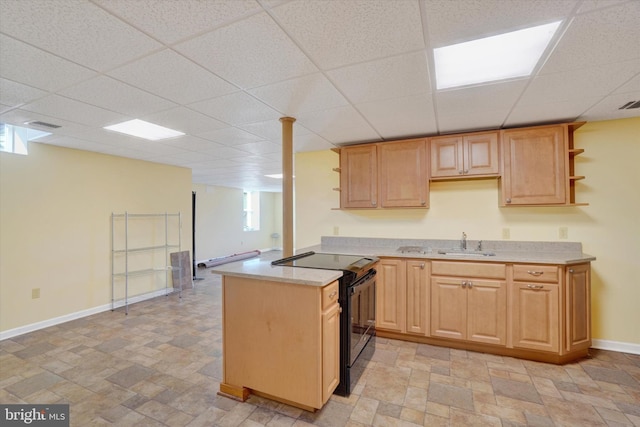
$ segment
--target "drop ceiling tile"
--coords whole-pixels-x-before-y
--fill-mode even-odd
[[[625,61],[640,58],[640,24],[640,2],[632,1],[612,7],[577,16],[572,22],[542,69],[540,74],[545,74],[579,69],[592,66]]]
[[[177,107],[149,115],[141,116],[140,118],[149,122],[181,131],[187,134],[196,135],[227,127],[228,125],[203,114],[184,107]]]
[[[258,100],[243,92],[237,92],[232,94],[192,104],[188,107],[202,113],[232,125],[237,125],[263,121],[278,118],[282,115]]]
[[[255,0],[214,0],[200,1],[192,0],[170,1],[144,0],[94,0],[101,6],[150,35],[166,43],[172,43],[202,33],[238,19],[248,14],[263,10]]]
[[[7,79],[48,91],[55,91],[97,75],[93,71],[14,39],[0,34],[0,76]]]
[[[184,136],[160,141],[155,141],[164,145],[186,151],[199,152],[197,151],[207,150],[211,149],[215,147],[220,147],[220,144],[201,138],[188,135]]]
[[[244,130],[263,139],[281,143],[282,139],[282,122],[278,119],[276,120],[272,120],[260,122],[238,125],[239,128]],[[310,133],[310,131],[302,126],[297,121],[293,123],[293,135],[294,139],[300,135],[306,135]]]
[[[298,119],[303,126],[334,144],[345,143],[353,143],[369,141],[380,140],[380,136],[363,118],[352,106],[345,106],[301,115]]]
[[[629,92],[613,94],[602,99],[595,105],[582,114],[579,118],[579,120],[593,121],[619,119],[635,117],[640,117],[640,109],[631,109],[619,110],[620,107],[630,101],[640,101],[640,89]]]
[[[176,106],[174,103],[106,76],[99,76],[59,92],[62,95],[93,105],[113,111],[132,116],[137,118],[141,116],[172,108]]]
[[[528,0],[466,0],[462,3],[457,1],[445,0],[432,0],[424,2],[426,12],[429,43],[432,48],[440,47],[512,31],[536,25],[552,22],[563,18],[572,11],[576,4],[576,0],[550,1],[544,1],[536,2]]]
[[[112,77],[144,90],[158,95],[180,104],[187,104],[235,92],[237,88],[209,71],[180,55],[167,49],[116,69],[108,73]]]
[[[265,154],[276,153],[282,152],[281,145],[277,144],[267,141],[259,141],[250,143],[234,145],[234,148],[245,151],[249,153],[261,155]]]
[[[216,144],[203,151],[203,152],[213,156],[214,159],[224,159],[237,158],[242,157],[248,155],[245,151],[222,145],[223,144]]]
[[[522,126],[550,122],[573,121],[586,111],[593,107],[602,97],[582,97],[578,96],[568,100],[531,105],[519,105],[514,108],[505,122],[506,126]]]
[[[592,12],[591,11],[603,8],[608,7],[622,3],[629,0],[584,0],[579,9],[578,13]]]
[[[347,101],[323,75],[318,73],[307,76],[296,78],[250,90],[248,91],[259,99],[281,112],[285,115],[295,117],[302,113],[347,105]]]
[[[29,111],[51,117],[53,125],[56,118],[88,126],[101,127],[117,123],[130,118],[130,117],[72,99],[56,95],[51,95],[21,107],[24,110]]]
[[[312,73],[318,71],[313,64],[287,36],[268,14],[261,13],[175,46],[176,50],[226,80],[243,88],[250,88]]]
[[[332,1],[316,1],[290,2],[273,9],[276,18],[286,31],[323,70],[425,48],[418,2],[404,0],[386,1],[353,0],[344,2]]]
[[[639,73],[634,76],[634,77],[624,84],[623,85],[616,89],[615,93],[619,93],[634,92],[640,91],[640,73]]]
[[[294,152],[303,152],[316,151],[327,150],[337,147],[323,138],[315,134],[311,133],[304,135],[296,136],[294,132],[293,144]]]
[[[13,37],[74,62],[98,71],[104,71],[161,47],[159,43],[92,3],[70,0],[43,1],[39,0],[0,1],[0,16],[2,16],[2,32]]]
[[[2,78],[0,78],[0,102],[13,107],[30,102],[47,95],[47,92],[41,90],[36,88],[25,85]]]
[[[632,60],[623,62],[593,66],[571,71],[540,75],[534,78],[519,101],[519,105],[539,104],[553,102],[569,100],[576,97],[599,96],[607,95],[631,79],[640,69],[640,60]]]
[[[454,115],[462,113],[470,115],[486,109],[495,110],[509,109],[514,105],[526,86],[527,80],[522,79],[513,81],[476,86],[451,90],[439,91],[436,94],[437,109],[438,115]]]
[[[508,109],[487,109],[477,111],[472,114],[460,112],[451,112],[447,114],[439,114],[437,118],[439,133],[469,132],[478,130],[493,129],[497,129],[501,127],[509,113]]]
[[[0,103],[0,114],[2,114],[13,108],[13,106],[8,105],[1,102]]]
[[[234,127],[228,127],[198,134],[202,138],[225,145],[230,146],[247,143],[261,141],[259,140],[265,139],[261,137]]]
[[[432,96],[428,94],[398,98],[355,105],[356,107],[384,139],[395,139],[409,136],[433,134],[437,133]]]
[[[426,55],[424,51],[420,51],[407,54],[349,66],[329,71],[327,75],[340,91],[354,104],[407,96],[431,92]]]

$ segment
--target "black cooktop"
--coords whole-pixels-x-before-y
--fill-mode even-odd
[[[323,253],[307,252],[279,260],[273,261],[271,265],[277,265],[294,267],[298,267],[322,269],[332,270],[349,271],[353,272],[359,275],[370,269],[379,259],[375,257],[366,257],[355,255],[329,254]]]

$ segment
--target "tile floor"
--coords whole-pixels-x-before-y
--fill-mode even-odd
[[[70,403],[71,426],[310,426],[524,426],[640,426],[640,356],[593,349],[591,358],[563,366],[392,340],[378,339],[376,353],[350,398],[333,396],[321,411],[312,413],[254,396],[242,403],[217,395],[221,372],[220,277],[200,268],[195,289],[184,291],[182,302],[175,294],[131,305],[128,317],[120,310],[98,314],[0,342],[0,403]]]

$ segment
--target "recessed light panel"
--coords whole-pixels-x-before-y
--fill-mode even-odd
[[[104,129],[110,130],[154,141],[185,135],[184,133],[168,128],[157,125],[139,119],[135,119],[114,125],[104,127]]]
[[[444,89],[520,77],[529,76],[532,72],[562,21],[538,26],[503,34],[434,49],[437,89]]]

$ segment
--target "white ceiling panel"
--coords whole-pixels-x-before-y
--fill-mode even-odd
[[[301,115],[298,119],[302,125],[334,144],[345,143],[353,143],[380,140],[380,136],[363,118],[352,106],[345,106]]]
[[[25,43],[0,34],[0,76],[18,82],[44,90],[53,91],[61,89],[94,76],[95,72],[66,60],[29,45]],[[0,29],[4,30],[4,18],[0,18]]]
[[[189,107],[195,110],[227,123],[234,125],[265,121],[271,119],[279,118],[282,115],[272,108],[252,97],[244,92],[237,92],[232,94],[196,103],[190,104]]]
[[[131,116],[137,118],[141,116],[172,108],[177,105],[163,98],[146,92],[106,76],[99,76],[59,92],[61,94],[70,98],[103,108],[108,110],[120,112]]]
[[[359,104],[356,107],[383,138],[395,138],[402,136],[424,135],[437,133],[437,128],[434,114],[433,101],[431,94],[425,94],[416,96]]]
[[[13,37],[77,63],[98,71],[103,71],[145,54],[160,47],[159,43],[90,2],[77,0],[60,0],[52,1],[32,0],[0,1],[0,16],[2,16],[2,32]]]
[[[542,74],[581,69],[587,67],[614,63],[640,58],[640,25],[638,25],[640,14],[640,1],[633,1],[619,5],[599,10],[591,13],[580,15],[574,18],[571,24],[541,71]]]
[[[189,109],[185,107],[177,107],[171,109],[148,115],[140,116],[140,119],[153,123],[157,123],[169,128],[177,130],[190,135],[197,135],[215,130],[225,128],[229,125],[198,112]]]
[[[462,1],[440,0],[428,0],[423,3],[426,11],[429,42],[432,48],[439,47],[512,31],[526,27],[552,22],[561,19],[572,11],[578,0],[544,1],[518,0],[474,0]]]
[[[285,34],[279,26],[264,12],[175,46],[176,50],[225,79],[243,88],[250,88],[312,73],[317,71],[315,66]]]
[[[98,4],[141,30],[165,43],[172,43],[218,27],[252,13],[263,11],[255,0],[209,0],[205,1],[197,0],[163,1],[153,0],[93,0]]]
[[[320,110],[347,105],[347,101],[333,85],[329,82],[325,76],[319,73],[314,74],[273,84],[250,90],[250,93],[267,104],[272,105],[285,115],[294,117],[302,113]]]
[[[418,2],[413,0],[378,1],[360,0],[348,1],[293,1],[273,9],[276,18],[290,36],[297,40],[306,53],[324,70],[424,48],[424,42]]]
[[[294,116],[293,145],[295,152],[330,149],[337,145],[574,120],[604,120],[640,116],[640,109],[618,110],[626,102],[640,99],[640,0],[631,0],[189,0],[0,0],[0,121],[17,125],[36,120],[62,125],[42,142],[191,168],[194,182],[259,190],[280,189],[282,183],[263,176],[281,170],[282,116]],[[509,81],[436,91],[431,74],[434,69],[432,48],[545,23],[562,19],[563,27],[532,76]],[[107,131],[101,127],[136,117],[184,132],[185,136],[158,143]]]
[[[640,60],[634,60],[617,63],[600,65],[572,71],[541,75],[533,79],[520,101],[520,105],[541,104],[572,99],[579,93],[582,97],[607,95],[631,79],[640,69]]]
[[[431,92],[430,80],[426,55],[424,51],[420,51],[345,67],[329,71],[327,74],[330,78],[348,99],[354,104],[402,97]]]
[[[20,106],[22,104],[30,102],[47,95],[47,92],[25,85],[2,78],[0,78],[0,102],[6,105],[14,107]]]
[[[51,117],[53,121],[52,124],[57,124],[55,120],[57,118],[94,127],[102,127],[122,121],[131,118],[124,115],[91,105],[72,99],[57,95],[51,95],[23,106],[22,110],[30,111]]]
[[[187,104],[235,92],[239,89],[200,66],[171,50],[166,49],[162,51],[116,69],[108,73],[112,77],[149,92],[153,93],[180,104]]]

